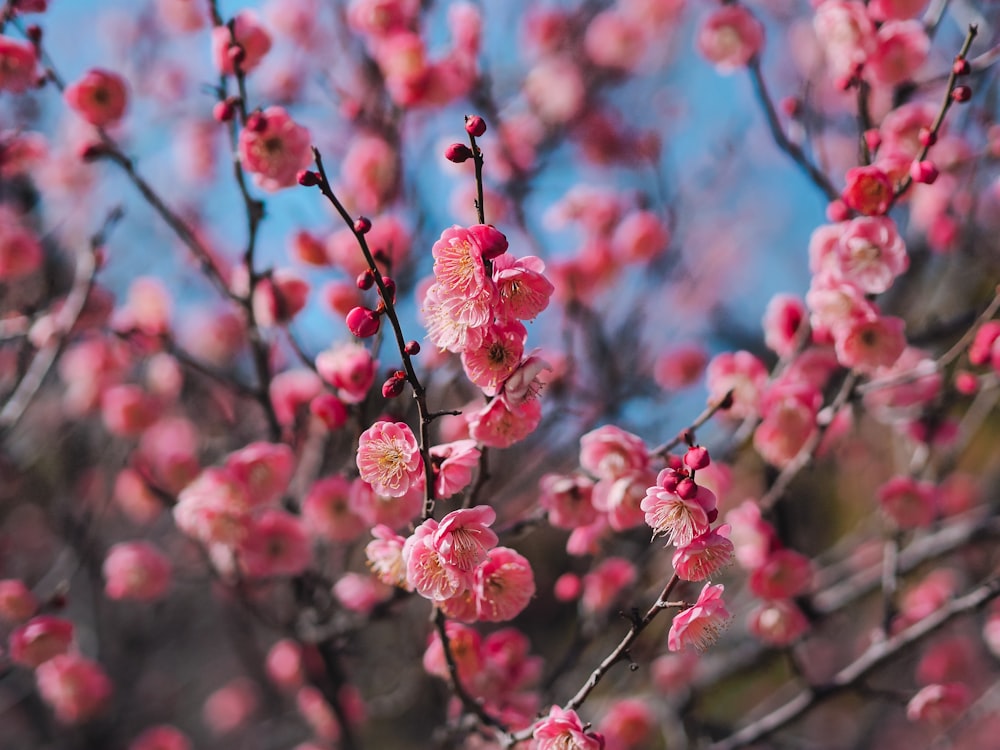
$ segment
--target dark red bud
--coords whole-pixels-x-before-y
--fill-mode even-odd
[[[245,51],[241,46],[233,44],[228,48],[227,53],[229,60],[235,65],[240,65],[245,61],[246,57]]]
[[[459,143],[453,143],[445,149],[445,158],[454,163],[462,163],[473,157],[473,152],[467,145]]]
[[[310,170],[301,170],[297,175],[297,181],[301,186],[310,187],[318,185],[320,182],[320,178],[318,173]]]
[[[971,67],[967,59],[960,57],[956,57],[955,61],[954,61],[952,70],[955,75],[959,76],[968,75],[971,71]]]
[[[694,481],[686,477],[679,482],[675,491],[678,496],[684,499],[692,499],[696,497],[698,490],[698,488]]]
[[[353,227],[355,232],[358,234],[366,234],[372,227],[371,221],[366,217],[362,216],[355,220]]]
[[[382,276],[382,283],[390,297],[389,302],[395,302],[396,294],[396,285],[393,279],[387,276]]]
[[[261,133],[265,131],[267,127],[267,117],[260,112],[254,112],[247,118],[246,127],[253,132]]]
[[[420,352],[420,346],[418,342],[414,340],[410,340],[412,341],[407,342],[404,349],[407,355],[414,356]]]
[[[213,106],[213,118],[219,122],[228,122],[232,120],[235,114],[235,107],[233,103],[230,99],[226,99],[226,100],[218,102]]]
[[[35,46],[39,45],[43,37],[43,30],[38,24],[31,24],[26,28],[25,33],[27,37]]]
[[[922,127],[918,132],[918,140],[921,145],[925,147],[933,146],[937,142],[937,137],[935,133],[926,127]]]
[[[963,85],[955,87],[950,95],[955,102],[962,103],[969,101],[972,95],[972,91],[970,87]]]
[[[346,316],[346,322],[353,335],[359,338],[367,338],[377,333],[380,326],[380,318],[377,312],[365,307],[358,306],[351,309]]]
[[[477,115],[467,116],[465,123],[465,130],[471,135],[475,137],[480,137],[486,132],[487,128],[485,121],[483,118]]]
[[[382,384],[382,395],[386,398],[393,398],[401,394],[405,385],[405,374],[403,378],[397,378],[395,373]]]
[[[374,284],[374,275],[371,270],[367,269],[357,276],[356,283],[357,287],[362,290],[369,290]]]

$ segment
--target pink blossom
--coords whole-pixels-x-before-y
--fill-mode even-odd
[[[297,173],[311,164],[310,135],[308,129],[297,124],[281,106],[273,106],[252,116],[251,121],[240,131],[238,146],[240,158],[246,169],[253,174],[255,182],[264,189],[271,192],[297,184]]]
[[[813,277],[810,289],[806,296],[806,303],[811,313],[810,324],[814,331],[814,337],[827,342],[832,338],[843,335],[854,326],[876,319],[879,314],[878,307],[855,285],[847,281],[836,277],[833,272],[823,272]]]
[[[352,496],[352,484],[347,478],[340,475],[333,475],[316,480],[310,488],[303,501],[301,510],[303,523],[310,534],[334,541],[347,542],[359,538],[368,525],[365,518],[357,509]]]
[[[778,467],[787,467],[817,430],[816,416],[822,401],[822,393],[811,385],[783,378],[771,384],[761,401],[761,421],[754,433],[754,447],[766,461]]]
[[[806,308],[804,303],[799,297],[789,294],[777,294],[770,300],[764,314],[763,325],[766,345],[773,351],[783,357],[792,354],[800,341],[799,336],[800,328],[806,317]]]
[[[779,549],[771,552],[761,566],[752,571],[749,581],[750,590],[759,597],[773,600],[791,598],[805,592],[811,584],[813,573],[812,564],[809,558],[791,549]]]
[[[242,482],[247,492],[247,499],[252,506],[258,507],[276,504],[286,491],[295,466],[295,457],[290,447],[281,443],[255,442],[232,453],[226,458],[225,467],[237,479]]]
[[[945,684],[931,684],[921,689],[907,704],[906,714],[908,719],[915,722],[925,722],[938,725],[950,723],[962,716],[971,702],[972,697],[969,688],[962,682],[952,682]]]
[[[246,725],[258,706],[259,698],[254,683],[246,678],[236,678],[211,693],[207,698],[202,708],[202,712],[205,723],[213,734],[217,736],[226,735]]]
[[[779,648],[789,646],[811,629],[807,618],[793,601],[786,599],[780,599],[765,602],[759,605],[749,614],[747,627],[750,633],[766,644]]]
[[[301,716],[317,738],[329,741],[336,740],[340,735],[340,728],[333,710],[321,691],[313,685],[304,685],[299,688],[296,694],[296,707],[300,716]]]
[[[128,750],[193,750],[193,746],[187,735],[171,725],[158,725],[145,730],[129,744]]]
[[[597,66],[625,72],[635,69],[645,52],[647,41],[647,31],[639,20],[634,19],[617,9],[608,9],[595,15],[588,24],[584,37],[584,50],[588,58]]]
[[[489,527],[496,519],[496,512],[489,506],[484,505],[453,511],[444,516],[435,530],[430,543],[439,554],[445,564],[466,572],[471,571],[486,559],[487,551],[497,544],[498,537]]]
[[[841,197],[848,206],[862,214],[869,216],[885,214],[889,207],[894,194],[893,185],[888,175],[877,165],[850,168],[846,173],[846,185]]]
[[[37,69],[37,59],[34,46],[29,42],[16,40],[9,37],[0,35],[0,91],[8,91],[18,94],[23,93],[36,84],[38,76]]]
[[[528,560],[514,550],[504,547],[497,547],[487,551],[487,558],[476,568],[473,588],[479,620],[489,622],[504,622],[513,619],[527,606],[535,592],[535,584],[533,572]]]
[[[168,558],[153,544],[141,541],[117,543],[109,551],[104,561],[102,570],[105,581],[105,595],[114,600],[129,599],[145,602],[157,601],[164,596],[170,585],[172,573],[172,567]]]
[[[878,30],[876,36],[876,47],[869,57],[866,69],[871,71],[876,82],[886,86],[894,86],[912,79],[928,57],[931,42],[919,20],[887,21]]]
[[[374,527],[371,532],[375,539],[367,544],[365,550],[366,557],[373,574],[383,583],[405,589],[412,590],[407,580],[406,563],[403,557],[403,547],[406,540],[387,526],[379,524]]]
[[[120,384],[105,389],[101,395],[101,415],[105,426],[112,434],[128,437],[134,437],[139,435],[157,420],[160,410],[157,400],[139,386],[130,384]]]
[[[609,746],[623,750],[645,747],[652,740],[653,732],[657,727],[658,720],[654,711],[647,701],[635,698],[624,698],[613,702],[599,724]]]
[[[260,514],[253,522],[246,537],[241,541],[238,551],[238,560],[248,576],[255,578],[277,576],[294,576],[303,572],[311,563],[311,547],[302,522],[299,518],[283,510],[269,509]]]
[[[838,81],[854,74],[857,68],[865,63],[875,47],[875,27],[863,3],[852,0],[825,0],[816,9],[813,25],[817,40],[823,49],[831,78]]]
[[[569,56],[552,56],[546,58],[530,70],[524,81],[524,94],[532,108],[540,119],[551,125],[559,125],[567,123],[580,114],[583,109],[587,94],[585,81],[578,65]]]
[[[493,260],[493,277],[499,297],[499,313],[504,319],[533,320],[547,307],[555,287],[544,275],[545,265],[542,260],[534,256],[515,258],[509,255],[501,255]]]
[[[882,511],[901,529],[910,529],[926,527],[933,523],[937,514],[935,486],[928,482],[918,481],[908,476],[898,476],[891,479],[879,488],[877,495]]]
[[[705,369],[708,359],[703,347],[696,344],[681,344],[663,352],[658,356],[654,364],[653,376],[659,386],[666,390],[679,390],[692,385],[698,380]]]
[[[873,374],[879,367],[891,367],[899,358],[906,348],[906,339],[903,331],[905,324],[903,320],[895,317],[884,316],[871,320],[859,321],[836,337],[836,350],[838,359],[843,366],[854,369],[865,374]]]
[[[668,247],[671,239],[669,229],[655,212],[645,210],[637,210],[631,212],[624,217],[614,232],[612,242],[617,254],[627,262],[640,263],[649,263],[658,258]]]
[[[904,244],[896,229],[894,221],[887,217],[862,217],[853,220],[846,226],[837,244],[837,274],[868,294],[878,294],[888,290],[894,279],[906,271],[909,265],[909,258]]]
[[[114,123],[121,119],[127,107],[128,94],[125,80],[116,73],[100,69],[91,69],[79,80],[67,86],[63,95],[68,105],[89,123],[97,127],[105,127]]]
[[[392,593],[392,588],[377,578],[367,574],[348,572],[340,577],[333,586],[333,593],[336,598],[345,609],[365,615],[370,614],[376,606],[388,600]]]
[[[295,272],[288,269],[276,269],[269,275],[259,280],[253,291],[252,306],[255,320],[258,325],[266,327],[288,323],[306,306],[310,290],[310,284]]]
[[[537,398],[543,386],[542,371],[552,371],[552,366],[545,360],[533,352],[522,361],[503,383],[502,390],[505,401],[512,406],[518,406],[529,400]]]
[[[426,519],[405,542],[402,552],[406,568],[406,577],[410,587],[422,596],[436,602],[444,601],[464,592],[471,587],[473,575],[471,570],[466,571],[446,563],[433,544],[433,538],[439,524],[433,519]]]
[[[47,615],[39,615],[11,632],[8,640],[10,660],[18,664],[31,668],[35,668],[54,657],[67,653],[73,641],[74,627],[70,621]]]
[[[453,309],[458,315],[457,321],[475,327],[483,326],[492,319],[496,292],[495,284],[486,271],[481,248],[477,241],[477,235],[465,228],[456,225],[445,230],[432,248],[434,260],[434,274],[440,294],[445,299],[458,297],[465,300],[464,304]]]
[[[912,161],[924,147],[919,136],[921,129],[931,130],[937,111],[937,106],[928,102],[908,102],[890,111],[883,119],[879,127],[882,142],[880,152],[900,153]],[[877,0],[873,0],[869,5],[870,10],[874,7]]]
[[[392,528],[400,528],[406,525],[419,514],[423,506],[423,482],[414,485],[402,496],[392,496],[376,493],[368,483],[359,478],[350,484],[350,509],[364,520],[366,525],[384,524]]]
[[[539,504],[547,511],[549,523],[556,528],[571,529],[592,524],[597,519],[597,511],[592,502],[594,483],[592,479],[582,476],[567,476],[556,474],[545,474],[539,481]]]
[[[814,230],[811,235],[808,248],[809,260],[809,269],[815,276],[825,272],[832,272],[836,267],[837,249],[840,237],[846,225],[842,223],[821,225]]]
[[[727,74],[747,65],[750,60],[762,50],[764,42],[764,30],[762,25],[744,5],[731,4],[715,10],[700,28],[696,40],[699,52],[708,60],[713,63],[718,71]]]
[[[725,586],[706,584],[694,605],[674,616],[668,635],[668,650],[676,652],[692,646],[700,652],[714,644],[728,623],[731,616],[722,598]]]
[[[363,34],[373,36],[384,36],[391,32],[407,29],[416,21],[420,10],[419,0],[352,0],[349,6],[347,17],[350,28]]]
[[[541,406],[539,400],[528,400],[517,406],[511,406],[501,397],[493,400],[477,411],[467,415],[471,437],[487,447],[506,448],[524,439],[536,429],[541,419]]]
[[[285,426],[292,426],[300,416],[306,415],[310,402],[322,393],[323,387],[321,379],[313,372],[307,369],[291,369],[277,374],[272,379],[269,390],[269,395],[279,422]]]
[[[644,513],[641,507],[647,488],[654,479],[652,472],[648,470],[625,475],[613,480],[609,479],[601,479],[594,487],[592,498],[593,505],[599,511],[605,513],[609,526],[616,531],[622,531],[639,526],[644,522]]]
[[[732,406],[724,413],[736,419],[742,419],[757,414],[760,398],[768,378],[767,369],[759,359],[748,351],[723,352],[712,359],[708,366],[706,375],[710,402],[719,402],[728,392],[732,391]]]
[[[173,509],[173,517],[178,528],[185,534],[205,543],[215,543],[231,546],[237,544],[249,533],[250,521],[249,515],[250,505],[245,486],[230,470],[212,467],[205,470],[182,490]]]
[[[466,439],[433,446],[430,451],[435,467],[435,495],[440,499],[446,499],[461,491],[470,484],[473,470],[478,464],[481,453],[474,440]]]
[[[359,403],[364,400],[374,381],[378,364],[367,348],[357,343],[350,342],[340,344],[333,348],[320,353],[316,358],[317,371],[324,380],[338,389],[338,396],[347,403]]]
[[[411,486],[420,484],[424,479],[424,467],[415,436],[405,423],[379,421],[363,432],[359,439],[357,463],[362,478],[370,484],[376,493],[394,497],[405,495]]]
[[[672,695],[686,690],[694,676],[699,659],[696,654],[686,651],[682,651],[678,653],[668,653],[655,659],[651,665],[651,677],[653,684],[657,690],[665,695]]]
[[[535,741],[535,750],[603,750],[605,743],[602,735],[587,731],[576,712],[572,710],[564,710],[557,706],[552,706],[547,716],[536,723],[532,735]]]
[[[159,17],[167,25],[178,31],[185,32],[194,31],[203,27],[207,20],[207,15],[201,3],[197,0],[156,0],[156,5]]]
[[[603,479],[614,480],[626,475],[646,470],[649,463],[647,447],[641,438],[614,425],[605,425],[587,433],[580,438],[580,466],[594,476]]]
[[[453,659],[457,665],[458,677],[464,686],[471,685],[482,670],[481,636],[476,630],[460,623],[450,621],[445,623],[445,629]],[[430,674],[446,680],[450,679],[450,674],[440,637],[436,631],[430,635],[422,661],[425,670]]]
[[[61,654],[38,666],[36,673],[36,678],[39,694],[44,701],[51,706],[58,720],[64,724],[76,724],[85,722],[97,716],[104,709],[110,698],[113,688],[110,679],[99,664],[77,654]]]
[[[0,282],[7,282],[15,280],[32,273],[40,267],[43,259],[42,247],[35,234],[23,222],[18,214],[6,205],[0,205]]]
[[[38,610],[38,600],[21,579],[1,579],[0,584],[0,621],[15,624],[27,620]]]
[[[672,562],[675,572],[681,579],[689,581],[701,581],[711,578],[730,564],[734,556],[734,545],[729,539],[730,525],[722,525],[699,536],[686,545],[677,549],[673,557]]]
[[[596,613],[608,610],[628,588],[635,584],[637,577],[637,571],[635,565],[625,558],[617,557],[608,557],[593,567],[582,579],[581,605],[585,612]]]
[[[527,333],[523,325],[518,320],[502,324],[484,326],[478,346],[466,348],[461,355],[464,370],[469,380],[481,388],[486,396],[496,396],[503,384],[512,374],[521,362]]]
[[[398,156],[395,149],[382,137],[371,134],[363,134],[352,139],[342,161],[341,175],[346,193],[350,195],[358,210],[369,215],[379,213],[396,191],[399,178]],[[372,249],[379,249],[376,243]]]
[[[218,26],[212,29],[212,58],[217,69],[224,74],[231,75],[235,73],[233,57],[230,52],[234,41],[244,51],[239,66],[241,72],[248,73],[257,67],[270,49],[272,44],[271,37],[254,10],[242,10],[233,17],[233,33],[225,26]]]
[[[479,328],[468,323],[461,322],[460,318],[487,319],[492,315],[491,308],[484,311],[478,302],[468,300],[461,296],[449,296],[443,287],[435,283],[426,289],[422,307],[422,313],[428,333],[428,339],[441,349],[457,353],[461,352],[468,348],[478,347],[482,334]]]
[[[274,643],[268,651],[265,662],[265,668],[269,678],[277,686],[285,691],[295,690],[303,684],[305,678],[302,647],[295,641],[289,638],[285,638]]]
[[[645,515],[645,521],[653,530],[654,536],[665,535],[668,543],[681,547],[688,545],[696,538],[707,532],[710,524],[717,515],[717,500],[713,492],[702,486],[696,486],[688,479],[680,479],[676,471],[669,468],[661,471],[656,479],[656,484],[647,488],[645,497],[641,502],[640,506]],[[682,491],[680,482],[688,483]]]

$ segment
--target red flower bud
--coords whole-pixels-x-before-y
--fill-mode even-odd
[[[301,186],[310,187],[318,185],[320,182],[320,178],[318,173],[310,170],[300,170],[297,175],[297,181]]]
[[[267,120],[264,114],[260,112],[254,112],[247,118],[246,127],[253,132],[262,133],[267,129]]]
[[[878,129],[872,128],[864,132],[864,140],[870,152],[873,152],[877,151],[882,141],[881,135]]]
[[[485,121],[483,118],[477,115],[467,116],[465,123],[465,130],[471,135],[475,137],[480,137],[486,132],[487,128]]]
[[[374,275],[370,269],[366,269],[357,276],[356,283],[357,287],[362,290],[369,290],[374,284]]]
[[[371,221],[367,217],[361,216],[357,219],[356,219],[353,226],[354,230],[357,234],[366,234],[372,227]]]
[[[349,415],[346,406],[341,400],[331,393],[324,393],[315,397],[310,403],[310,412],[322,421],[327,428],[331,430],[337,429],[346,423]]]
[[[933,131],[923,126],[918,132],[918,140],[921,145],[925,147],[933,146],[937,141],[937,136]]]
[[[687,451],[683,459],[686,466],[693,471],[704,469],[710,464],[710,459],[708,451],[704,446],[694,446]]]
[[[678,496],[684,499],[692,499],[697,496],[698,488],[696,483],[689,478],[685,478],[679,482],[675,491]]]
[[[958,76],[968,75],[971,71],[971,67],[967,59],[963,57],[956,57],[952,69],[953,73]]]
[[[405,353],[411,356],[417,355],[420,351],[420,346],[418,342],[414,340],[410,340],[412,341],[407,342],[404,348]]]
[[[218,122],[222,123],[231,121],[235,114],[235,107],[230,99],[226,99],[226,100],[218,102],[213,106],[213,118]]]
[[[236,66],[242,65],[246,58],[246,52],[240,45],[231,45],[227,51],[227,55],[230,61]]]
[[[474,237],[481,249],[482,257],[487,260],[491,260],[505,253],[508,249],[508,241],[504,234],[491,225],[480,224],[469,227],[469,231]]]
[[[380,323],[380,316],[374,311],[365,307],[358,306],[351,309],[346,316],[346,323],[352,334],[359,338],[366,338],[372,336],[379,331]]]
[[[922,161],[912,161],[910,168],[910,176],[915,182],[927,184],[932,184],[937,178],[939,174],[938,170],[934,164],[928,160]]]
[[[459,143],[453,143],[445,149],[445,158],[454,163],[462,163],[473,157],[473,152],[467,145]]]
[[[953,100],[958,103],[963,103],[968,101],[972,95],[972,91],[970,87],[963,85],[954,88],[951,94]]]
[[[405,375],[402,371],[396,371],[386,380],[382,386],[382,393],[385,398],[393,398],[401,394],[404,388],[406,382]]]
[[[386,276],[382,276],[382,283],[390,297],[389,302],[395,302],[396,296],[396,285],[394,280],[390,277]]]

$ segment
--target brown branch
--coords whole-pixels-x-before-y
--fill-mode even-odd
[[[726,738],[711,745],[711,750],[732,750],[752,744],[772,735],[835,695],[857,688],[866,677],[879,667],[901,654],[909,647],[935,632],[955,618],[973,611],[1000,595],[1000,578],[993,578],[962,597],[956,599],[927,617],[888,639],[872,645],[854,661],[842,669],[827,683],[808,687],[783,705]]]

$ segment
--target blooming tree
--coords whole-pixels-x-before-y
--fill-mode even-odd
[[[686,4],[681,0],[500,4],[403,0],[276,0],[230,8],[215,0],[157,0],[101,6],[98,35],[79,41],[96,10],[65,0],[6,0],[0,9],[0,644],[0,714],[10,746],[182,750],[201,746],[357,750],[364,747],[577,750],[806,744],[811,747],[987,747],[996,735],[1000,610],[995,434],[1000,393],[1000,184],[995,63],[1000,54],[989,6],[915,0]]]

